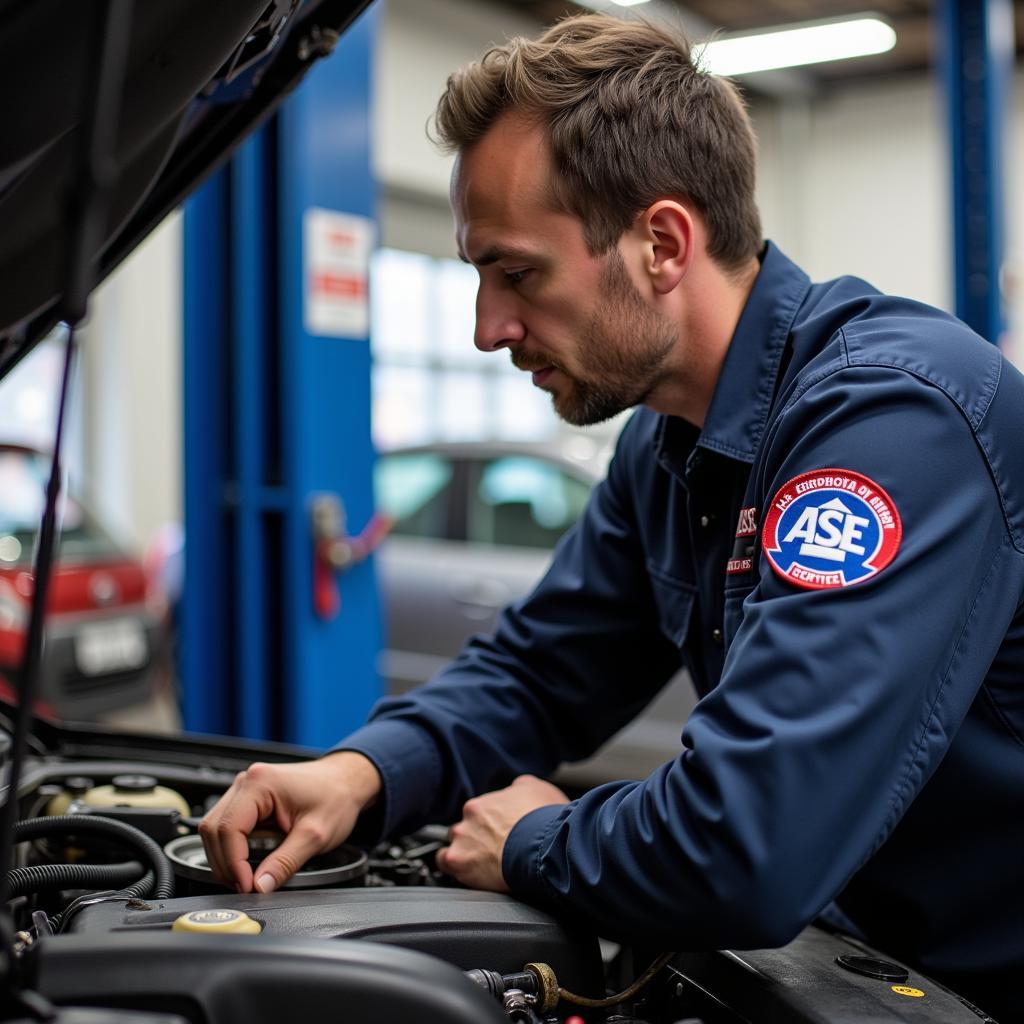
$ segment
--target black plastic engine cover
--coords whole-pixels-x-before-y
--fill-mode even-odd
[[[263,938],[285,937],[363,939],[428,953],[464,970],[482,968],[508,973],[520,971],[526,962],[541,961],[553,966],[562,984],[577,992],[602,994],[602,962],[597,939],[590,933],[573,931],[544,912],[503,895],[438,887],[414,888],[284,891],[268,895],[216,895],[167,900],[128,907],[122,903],[99,904],[85,909],[72,919],[71,932],[88,935],[166,931],[178,916],[200,910],[227,909],[244,912],[263,927]]]
[[[44,939],[35,952],[33,987],[55,1003],[103,1006],[178,1014],[192,1024],[279,1024],[286,1021],[343,1021],[347,1024],[380,1024],[392,1021],[430,1021],[434,1024],[508,1024],[497,1002],[453,967],[413,951],[365,943],[275,939],[246,935],[194,935],[160,932],[126,935],[58,936]]]

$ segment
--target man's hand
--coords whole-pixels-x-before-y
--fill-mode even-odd
[[[282,885],[314,855],[336,847],[348,837],[360,812],[375,801],[382,785],[378,771],[369,759],[353,751],[342,751],[308,762],[281,765],[256,763],[237,775],[232,785],[198,826],[215,878],[241,892],[270,892]],[[275,821],[286,836],[282,843],[253,870],[248,861],[248,837],[259,821]]]
[[[568,797],[554,785],[533,776],[519,776],[509,787],[473,798],[463,806],[463,819],[450,829],[450,846],[437,851],[436,861],[438,868],[468,887],[499,892],[509,891],[501,870],[503,849],[507,838],[515,824],[529,812],[543,806],[568,803]]]

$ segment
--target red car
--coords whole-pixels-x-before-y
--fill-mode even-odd
[[[50,586],[39,700],[42,707],[68,719],[87,720],[102,712],[148,699],[151,692],[154,657],[160,637],[160,618],[141,562],[116,543],[72,494],[64,500],[60,545]],[[49,467],[48,455],[19,445],[0,444],[0,672],[3,696],[12,693],[9,680],[21,664],[33,587],[33,560]]]

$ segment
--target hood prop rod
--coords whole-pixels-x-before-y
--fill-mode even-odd
[[[69,191],[67,210],[67,253],[64,271],[65,283],[60,305],[60,316],[68,328],[51,468],[35,556],[31,610],[22,664],[17,678],[18,700],[5,800],[0,821],[0,911],[5,907],[9,889],[9,875],[14,861],[14,826],[18,816],[18,793],[40,671],[46,603],[57,537],[57,514],[61,485],[61,456],[67,399],[74,357],[76,328],[85,315],[95,272],[96,260],[104,238],[108,195],[117,175],[115,144],[129,47],[132,0],[96,0],[88,49],[96,58],[88,64],[82,96],[83,108],[79,127],[81,143],[75,185]]]

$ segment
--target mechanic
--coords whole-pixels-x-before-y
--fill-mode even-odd
[[[507,352],[568,422],[590,425],[636,405],[607,474],[537,588],[420,691],[379,702],[368,723],[323,759],[298,765],[256,765],[241,775],[200,827],[216,874],[243,890],[273,891],[313,854],[353,837],[367,843],[435,821],[455,822],[437,864],[467,886],[500,891],[589,919],[600,934],[675,950],[784,945],[834,901],[866,938],[1010,1020],[1024,1015],[1024,784],[1024,379],[989,345],[951,316],[848,277],[817,285],[762,236],[754,198],[755,136],[735,87],[694,67],[686,42],[644,23],[588,14],[560,22],[535,41],[515,39],[451,76],[435,117],[439,140],[458,155],[451,190],[460,254],[479,271],[476,346]],[[650,701],[683,662],[701,697],[684,727],[679,755],[644,780],[608,783],[571,802],[542,776],[592,753]],[[288,838],[252,873],[245,836],[264,818],[276,818]]]

